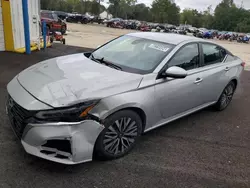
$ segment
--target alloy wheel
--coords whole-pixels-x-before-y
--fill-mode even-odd
[[[104,136],[103,143],[105,151],[111,154],[115,155],[119,155],[125,152],[134,144],[136,139],[138,135],[138,127],[135,121],[128,117],[124,117],[120,119],[115,121],[111,126],[109,126]]]
[[[234,86],[235,85],[231,84],[227,86],[224,91],[221,98],[221,108],[226,108],[229,104],[231,101],[233,97],[234,91]]]

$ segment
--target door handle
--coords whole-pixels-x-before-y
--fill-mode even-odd
[[[195,84],[197,84],[203,81],[203,79],[199,78],[198,77],[194,83]]]
[[[227,67],[226,66],[225,71],[229,71],[230,69],[231,68]]]

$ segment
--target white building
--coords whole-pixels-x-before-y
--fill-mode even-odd
[[[113,16],[106,11],[103,12],[99,15],[101,19],[111,19]]]

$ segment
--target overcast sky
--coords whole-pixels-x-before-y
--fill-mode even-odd
[[[210,5],[212,5],[214,10],[217,4],[221,2],[221,0],[175,0],[176,3],[182,10],[186,8],[191,8],[200,10],[204,10]],[[140,3],[143,3],[149,6],[152,4],[153,0],[137,0],[139,4]],[[243,2],[244,8],[249,9],[250,9],[250,0],[243,0]],[[242,0],[234,0],[234,1],[239,7],[241,4]],[[104,0],[106,1],[108,0]]]

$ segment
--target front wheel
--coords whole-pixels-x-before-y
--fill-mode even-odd
[[[215,105],[215,109],[219,111],[221,111],[227,108],[230,103],[232,99],[236,88],[236,85],[232,80],[226,87],[223,91],[219,99]]]
[[[96,142],[95,148],[95,152],[96,156],[100,159],[113,159],[121,157],[128,153],[134,146],[142,132],[142,121],[140,117],[136,112],[129,110],[124,110],[115,113],[107,118],[104,122],[105,129],[101,132]]]

